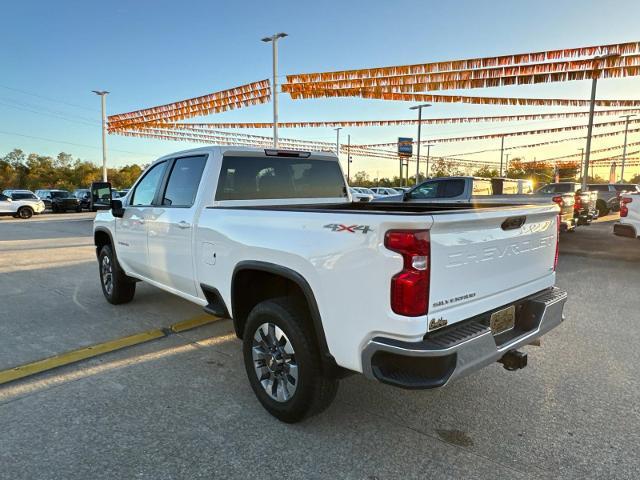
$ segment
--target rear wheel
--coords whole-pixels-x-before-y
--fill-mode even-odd
[[[320,356],[310,324],[309,317],[288,298],[280,298],[261,302],[255,306],[249,315],[243,336],[243,352],[246,371],[253,391],[264,408],[275,417],[287,423],[293,423],[318,413],[327,408],[336,396],[338,385],[338,380],[323,374]]]
[[[80,206],[76,207],[75,211],[78,213],[81,213],[82,212],[82,208],[83,207]]]
[[[608,215],[608,214],[610,210],[607,205],[607,203],[603,200],[598,200],[596,204],[596,208],[598,212],[598,217],[602,217]]]
[[[114,304],[120,304],[130,302],[134,297],[136,285],[132,279],[126,276],[119,266],[111,245],[104,245],[101,250],[98,258],[99,264],[101,285],[103,293],[108,302]]]
[[[32,217],[34,212],[33,211],[30,207],[23,206],[25,207],[20,207],[17,212],[17,216],[22,219],[28,219]]]

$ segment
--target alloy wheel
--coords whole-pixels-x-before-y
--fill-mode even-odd
[[[279,327],[272,323],[263,323],[256,330],[253,337],[252,357],[256,375],[266,393],[274,400],[280,402],[286,402],[294,395],[298,382],[298,368],[293,347],[288,337]]]
[[[107,294],[107,295],[111,295],[113,288],[113,276],[112,265],[109,257],[106,255],[102,257],[101,268],[101,276],[104,288]]]

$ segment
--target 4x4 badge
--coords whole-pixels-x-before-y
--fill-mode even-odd
[[[371,227],[367,225],[354,225],[332,224],[328,224],[323,227],[330,229],[334,232],[340,232],[355,233],[359,231],[364,234],[374,231]]]

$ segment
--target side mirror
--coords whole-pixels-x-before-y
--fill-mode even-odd
[[[112,191],[110,182],[92,182],[90,189],[91,193],[91,197],[90,206],[92,211],[103,210],[107,210],[111,208]]]
[[[112,214],[114,217],[121,218],[123,217],[125,209],[124,208],[121,200],[116,199],[112,199],[114,200],[111,200],[111,206]]]

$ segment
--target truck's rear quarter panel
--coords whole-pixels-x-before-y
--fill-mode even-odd
[[[407,341],[419,341],[426,333],[429,319],[444,316],[452,323],[518,299],[553,285],[557,206],[468,210],[439,215],[418,215],[351,212],[336,212],[217,208],[204,209],[200,218],[197,233],[198,277],[200,282],[219,288],[226,304],[231,306],[231,283],[219,279],[231,279],[235,268],[239,263],[254,260],[289,268],[304,277],[315,295],[330,351],[340,366],[362,372],[361,351],[370,339],[380,335]],[[467,300],[435,307],[426,316],[408,317],[395,314],[390,307],[390,284],[392,276],[402,269],[402,256],[384,248],[384,235],[390,229],[430,229],[432,242],[431,303],[471,293],[476,294]],[[519,231],[503,231],[500,226],[510,215],[527,215],[528,222]],[[213,251],[216,255],[215,263],[206,261]],[[470,255],[478,256],[478,261],[470,261]]]

